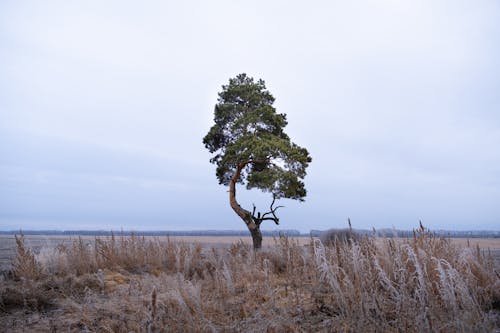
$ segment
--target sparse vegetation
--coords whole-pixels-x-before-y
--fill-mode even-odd
[[[75,331],[112,332],[491,332],[500,327],[500,279],[494,258],[476,249],[454,246],[448,239],[434,237],[422,228],[411,238],[403,240],[361,237],[355,242],[337,238],[327,246],[315,238],[305,247],[286,237],[276,238],[276,244],[255,253],[250,245],[239,242],[228,248],[216,248],[170,241],[153,240],[135,236],[99,238],[89,243],[79,239],[68,245],[63,245],[34,254],[24,245],[22,236],[17,238],[17,256],[9,273],[4,276],[0,288],[0,320],[3,330],[10,332],[36,331],[41,332]]]
[[[321,242],[325,245],[330,246],[335,245],[336,242],[345,242],[358,241],[361,239],[361,235],[348,229],[331,229],[322,233],[320,237]]]

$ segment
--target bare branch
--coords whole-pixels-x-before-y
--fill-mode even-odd
[[[276,215],[276,210],[285,206],[278,206],[274,208],[273,207],[274,204],[276,200],[276,196],[274,194],[273,196],[273,200],[270,206],[270,211],[262,214],[259,211],[257,216],[255,216],[255,205],[252,213],[252,217],[256,224],[259,225],[264,221],[270,220],[275,222],[275,224],[279,225],[279,219]],[[272,215],[272,218],[267,216]]]

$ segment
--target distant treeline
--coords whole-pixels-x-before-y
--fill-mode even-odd
[[[127,236],[133,235],[140,236],[220,236],[249,236],[249,232],[246,230],[204,230],[182,231],[129,231],[121,230],[117,231],[91,230],[12,230],[8,231],[0,231],[0,234],[7,234],[11,235],[14,234],[35,235],[66,235],[70,236],[74,235],[91,236],[109,236],[113,235],[118,236],[122,235]],[[284,235],[293,237],[304,236],[297,230],[262,230],[263,236],[277,236]]]
[[[500,238],[500,231],[476,230],[478,231],[461,231],[439,230],[429,230],[430,233],[438,237],[453,238]],[[352,229],[357,233],[363,235],[382,237],[389,237],[408,238],[414,236],[414,231],[412,230],[382,229],[378,230],[368,230]],[[318,237],[325,231],[319,230],[311,230],[310,235],[314,237]]]
[[[249,236],[248,230],[203,230],[181,231],[129,231],[121,230],[117,231],[91,230],[11,230],[9,231],[0,231],[0,234],[9,235],[17,234],[32,235],[60,235],[105,236],[109,236],[113,235],[118,236],[122,235],[127,236],[133,235],[140,236],[234,236]],[[500,238],[500,231],[461,231],[439,230],[436,231],[430,230],[431,233],[438,237],[463,238]],[[400,237],[404,238],[413,237],[413,230],[382,229],[380,230],[366,230],[354,229],[354,231],[362,235],[385,237]],[[282,235],[293,237],[319,237],[325,230],[312,230],[308,233],[301,233],[297,230],[262,230],[263,236],[272,237],[276,237]]]

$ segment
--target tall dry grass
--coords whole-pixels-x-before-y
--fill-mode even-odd
[[[288,238],[278,238],[275,245],[256,252],[250,246],[240,242],[227,249],[203,247],[192,244],[146,239],[137,236],[99,238],[89,244],[79,238],[72,245],[43,250],[36,255],[26,248],[21,237],[17,239],[18,253],[11,272],[5,276],[0,288],[0,319],[6,331],[73,332],[361,332],[492,332],[500,327],[499,301],[500,281],[494,259],[475,249],[457,247],[447,240],[434,237],[422,228],[410,239],[403,240],[366,238],[355,239],[337,238],[326,246],[319,240],[313,238],[308,246],[302,246]]]

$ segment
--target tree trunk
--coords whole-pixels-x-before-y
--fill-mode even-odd
[[[243,220],[250,232],[252,237],[254,249],[260,249],[262,246],[262,234],[260,230],[260,225],[256,224],[252,216],[251,212],[244,209],[240,206],[236,200],[236,184],[241,174],[241,170],[245,167],[247,163],[240,163],[237,168],[235,173],[231,179],[229,185],[229,198],[231,207],[239,217]]]
[[[260,230],[260,226],[258,225],[257,224],[255,229],[249,229],[250,232],[252,237],[253,242],[253,246],[255,250],[260,249],[262,246],[262,234]]]

